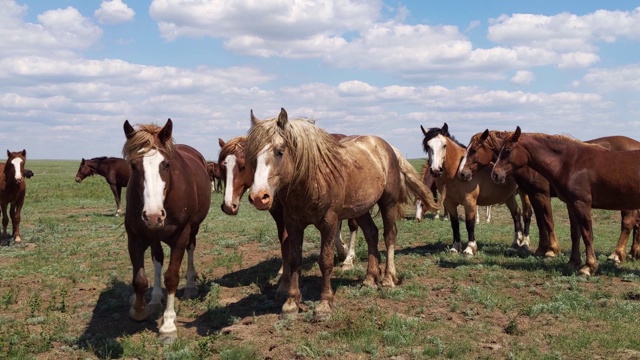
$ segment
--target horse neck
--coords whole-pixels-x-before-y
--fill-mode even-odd
[[[465,149],[453,141],[449,138],[446,138],[447,144],[445,159],[444,173],[443,176],[449,179],[454,179],[457,172],[460,162],[465,154]]]
[[[491,150],[493,154],[493,161],[496,161],[498,156],[504,140],[510,133],[502,132],[492,132],[489,137],[485,141]]]
[[[563,163],[568,159],[574,158],[570,154],[574,153],[572,144],[567,142],[549,139],[544,137],[534,136],[528,136],[523,134],[518,141],[528,154],[528,166],[548,179],[554,179],[559,177],[564,168]]]

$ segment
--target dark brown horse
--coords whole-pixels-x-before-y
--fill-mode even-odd
[[[163,315],[163,323],[159,330],[163,341],[171,341],[177,337],[175,305],[175,296],[179,281],[180,266],[186,249],[188,257],[184,298],[191,298],[197,295],[196,273],[193,256],[200,224],[208,214],[211,196],[211,183],[207,172],[205,159],[198,151],[187,145],[174,144],[172,137],[172,122],[170,118],[162,128],[153,124],[139,126],[137,130],[125,120],[124,129],[126,140],[123,149],[123,154],[132,170],[126,194],[127,198],[125,220],[125,226],[128,238],[128,247],[133,270],[132,284],[135,292],[135,300],[129,312],[130,317],[137,321],[145,320],[161,305],[162,291],[160,285],[160,274],[164,257],[161,241],[170,247],[170,259],[168,268],[164,275],[164,282],[167,292],[166,308]],[[144,252],[150,247],[155,271],[154,286],[149,305],[145,303],[144,294],[148,287],[148,282],[144,269]]]
[[[115,199],[116,205],[116,216],[121,215],[121,191],[123,187],[126,187],[130,176],[130,169],[128,163],[122,158],[102,156],[86,160],[82,158],[78,171],[75,177],[76,183],[81,183],[85,178],[96,174],[104,177],[110,187]]]
[[[238,136],[226,142],[222,139],[218,138],[220,149],[218,161],[224,186],[224,195],[221,210],[228,215],[236,215],[239,209],[240,199],[253,183],[254,169],[246,160],[245,152],[247,136]],[[354,219],[349,219],[348,224],[350,232],[350,243],[346,250],[342,240],[340,230],[335,239],[335,246],[338,253],[338,258],[343,261],[342,270],[353,269],[355,257],[355,243],[357,235],[358,226]],[[285,243],[286,232],[281,204],[276,203],[269,211],[276,224],[278,236],[281,246]],[[283,277],[286,279],[290,278],[289,267],[284,265],[288,259],[283,257],[283,264],[278,273],[282,275],[286,271]],[[346,135],[337,134],[331,134],[337,141]],[[284,293],[287,289],[279,288],[279,293]],[[285,286],[284,282],[280,282],[281,286]]]
[[[569,264],[577,269],[581,265],[580,246],[580,237],[585,245],[586,258],[585,265],[579,270],[580,274],[588,276],[595,273],[598,266],[593,243],[591,209],[596,208],[612,210],[634,210],[640,208],[640,150],[632,151],[612,151],[597,145],[584,143],[565,136],[540,134],[523,134],[518,126],[515,132],[505,140],[492,173],[493,180],[501,184],[517,169],[527,165],[545,177],[556,191],[558,198],[567,204],[570,219],[572,247]]]
[[[25,172],[24,167],[26,160],[26,150],[15,152],[7,151],[7,160],[4,164],[0,164],[0,206],[2,213],[2,233],[0,237],[2,244],[7,244],[12,236],[16,244],[22,241],[20,233],[21,210],[24,202],[26,191],[26,180],[23,174]],[[12,235],[9,236],[7,230],[9,219],[10,215],[12,226]],[[9,205],[9,212],[6,211]]]
[[[282,109],[277,119],[261,121],[252,116],[252,126],[248,134],[246,153],[247,159],[255,169],[254,181],[248,200],[259,210],[271,209],[277,199],[282,205],[287,236],[283,247],[288,253],[291,276],[287,299],[282,308],[282,316],[294,316],[298,313],[301,296],[299,284],[302,256],[302,241],[305,228],[313,224],[321,233],[321,246],[319,263],[322,276],[322,288],[320,300],[314,312],[317,321],[331,316],[334,296],[330,279],[333,268],[333,244],[340,219],[355,218],[366,238],[368,247],[368,265],[364,285],[396,286],[397,278],[395,266],[396,219],[399,215],[400,204],[406,201],[408,189],[418,194],[429,208],[436,208],[429,190],[423,185],[412,165],[402,157],[383,139],[373,136],[350,136],[337,141],[328,133],[305,120],[289,120],[286,110]],[[379,208],[384,228],[384,237],[387,250],[386,268],[383,275],[379,267],[380,255],[378,248],[378,230],[369,211],[376,203]]]
[[[556,236],[551,204],[551,198],[556,196],[555,191],[544,177],[528,166],[524,166],[514,171],[512,175],[518,184],[520,191],[528,194],[535,213],[540,235],[539,244],[536,254],[551,257],[557,255],[561,250]],[[460,166],[459,174],[462,179],[470,180],[474,173],[497,159],[499,151],[505,139],[513,134],[513,132],[501,131],[491,131],[487,130],[472,136],[464,158]],[[625,260],[625,248],[632,229],[636,227],[636,211],[630,211],[622,210],[621,232],[618,244],[610,259],[617,262]],[[597,144],[614,151],[640,150],[640,142],[623,136],[611,136],[585,141],[588,143]],[[633,257],[640,256],[640,245],[633,245],[631,253]],[[640,231],[634,230],[634,244],[640,236]]]
[[[212,186],[215,192],[222,192],[222,179],[221,170],[218,162],[212,161],[207,161],[207,169],[210,179],[212,183]]]
[[[451,252],[462,252],[466,255],[475,255],[478,248],[475,236],[475,229],[477,205],[489,205],[504,203],[509,208],[514,225],[514,237],[512,247],[528,249],[529,243],[528,233],[524,234],[521,220],[522,214],[516,200],[517,186],[514,180],[510,179],[505,184],[497,186],[490,178],[490,169],[483,170],[471,181],[463,181],[458,178],[457,173],[459,164],[466,150],[464,146],[455,141],[448,132],[448,126],[445,122],[442,128],[431,128],[427,131],[421,126],[424,136],[423,143],[424,151],[428,153],[431,160],[430,169],[436,179],[436,183],[444,198],[444,206],[449,216],[453,233],[453,242]],[[465,221],[468,237],[468,246],[462,251],[457,208],[461,204],[465,211]]]

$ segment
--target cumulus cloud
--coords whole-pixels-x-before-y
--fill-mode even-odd
[[[510,80],[512,83],[522,85],[530,84],[534,79],[534,76],[532,72],[524,70],[520,70],[515,73],[515,74]]]
[[[124,22],[131,21],[135,15],[135,11],[127,6],[122,0],[104,0],[101,4],[99,9],[94,12],[94,16],[97,18],[100,23],[112,24]]]

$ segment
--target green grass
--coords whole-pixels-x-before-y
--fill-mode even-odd
[[[201,228],[196,252],[199,298],[177,302],[179,340],[168,346],[159,343],[157,336],[161,315],[139,324],[128,319],[131,273],[122,218],[114,217],[115,201],[103,177],[92,177],[77,185],[73,179],[79,162],[73,161],[28,161],[27,167],[36,173],[29,181],[22,219],[23,244],[0,247],[0,358],[23,359],[93,358],[186,359],[324,358],[373,359],[476,358],[553,359],[639,357],[640,339],[635,335],[640,307],[640,268],[635,261],[616,266],[605,261],[617,242],[620,218],[617,212],[593,210],[596,253],[600,264],[596,277],[580,278],[567,269],[569,228],[565,205],[555,199],[553,204],[558,236],[564,253],[556,258],[546,260],[524,255],[510,248],[513,228],[505,206],[494,206],[492,223],[476,226],[479,255],[469,258],[447,252],[452,239],[449,221],[433,220],[413,221],[412,205],[405,208],[407,218],[398,220],[396,264],[401,283],[395,288],[370,288],[359,285],[365,276],[367,251],[360,233],[354,270],[334,269],[332,284],[336,293],[333,318],[325,323],[315,323],[311,314],[319,299],[318,232],[310,227],[305,234],[302,288],[304,308],[297,320],[278,320],[280,303],[274,299],[279,250],[274,223],[267,212],[258,212],[243,200],[239,215],[231,218],[220,211],[221,194],[213,194],[211,211]],[[533,250],[537,245],[537,227],[532,225]],[[147,274],[152,282],[152,265],[147,255]],[[424,163],[423,158],[410,161],[419,169]],[[462,237],[467,238],[463,222]]]

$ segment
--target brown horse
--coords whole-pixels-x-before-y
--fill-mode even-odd
[[[121,191],[123,187],[126,187],[130,176],[130,169],[128,163],[122,158],[102,156],[86,160],[82,158],[78,171],[75,177],[75,182],[80,183],[87,177],[97,174],[103,176],[109,185],[115,199],[116,205],[116,216],[121,215]]]
[[[2,213],[2,233],[0,237],[2,244],[8,245],[10,237],[13,237],[15,243],[21,243],[20,229],[21,211],[26,193],[26,181],[23,173],[25,172],[24,167],[26,160],[26,150],[15,152],[7,151],[7,160],[4,164],[0,164],[0,206]],[[9,219],[10,215],[12,226],[12,236],[8,235],[7,230]],[[7,208],[10,204],[9,213],[7,213]]]
[[[475,255],[478,249],[475,237],[475,226],[477,205],[491,205],[504,202],[510,211],[514,224],[514,235],[513,246],[517,248],[528,248],[529,244],[528,234],[524,237],[521,219],[521,211],[516,200],[517,186],[514,180],[510,179],[506,184],[497,186],[491,181],[489,168],[482,171],[470,181],[463,181],[458,178],[457,173],[459,164],[466,150],[464,146],[455,141],[448,132],[448,126],[445,122],[442,128],[431,128],[427,131],[421,126],[424,136],[423,143],[424,151],[428,153],[431,160],[430,169],[436,179],[436,183],[444,198],[444,206],[449,216],[453,233],[453,243],[451,251],[456,252],[462,252],[457,206],[462,205],[465,210],[465,222],[468,235],[468,244],[463,253],[467,255]]]
[[[246,162],[245,152],[246,144],[246,136],[238,136],[226,142],[222,139],[218,138],[220,149],[218,161],[220,166],[222,181],[224,185],[224,195],[221,207],[222,211],[229,215],[234,215],[238,214],[240,199],[253,183],[254,171],[252,166]],[[338,258],[343,261],[342,269],[347,270],[353,268],[355,256],[355,243],[357,235],[358,226],[354,219],[349,219],[348,224],[350,232],[350,243],[346,250],[341,238],[341,232],[338,231],[335,241],[335,247],[338,253]],[[278,236],[281,246],[284,244],[284,237],[286,237],[286,231],[284,225],[282,206],[278,203],[268,210],[276,223]],[[286,271],[284,278],[290,278],[288,266],[283,265],[288,260],[283,257],[283,264],[278,273],[281,274]],[[337,141],[346,135],[337,134],[331,134]],[[279,292],[281,293],[287,290],[281,288]]]
[[[569,264],[577,269],[581,265],[580,246],[580,237],[584,240],[586,256],[585,264],[578,273],[588,276],[595,273],[598,266],[593,244],[591,209],[596,208],[612,210],[634,210],[640,208],[640,150],[632,151],[612,151],[597,145],[584,143],[565,136],[540,134],[523,134],[518,126],[515,132],[505,140],[492,173],[493,180],[501,184],[517,169],[527,165],[545,177],[556,191],[558,198],[567,204],[570,219],[572,247]]]
[[[172,121],[169,119],[163,128],[153,124],[140,125],[136,131],[126,120],[123,127],[126,138],[122,153],[132,169],[126,194],[127,198],[125,220],[125,226],[128,238],[128,248],[133,270],[132,284],[135,292],[135,300],[129,312],[130,317],[137,321],[145,320],[157,309],[161,307],[162,290],[160,284],[160,274],[164,257],[161,242],[167,244],[171,250],[168,268],[164,275],[164,282],[167,292],[166,308],[163,315],[163,323],[159,330],[162,340],[170,342],[177,337],[175,305],[175,296],[179,281],[179,275],[182,259],[186,249],[188,257],[184,298],[197,296],[196,274],[193,257],[196,244],[196,237],[201,223],[208,214],[211,196],[211,187],[204,157],[196,150],[189,146],[180,144],[174,144],[172,137]],[[150,247],[155,271],[154,286],[149,305],[145,304],[144,294],[148,287],[148,282],[144,269],[144,252]]]
[[[556,196],[555,191],[544,177],[528,166],[524,166],[514,171],[512,175],[518,184],[519,190],[529,195],[534,210],[539,230],[540,240],[536,254],[551,257],[556,255],[561,251],[557,240],[551,206],[551,198]],[[497,159],[499,151],[505,139],[513,134],[513,132],[499,131],[491,131],[487,130],[472,136],[464,158],[460,165],[459,175],[464,180],[470,180],[474,173]],[[617,262],[623,261],[625,257],[625,248],[632,229],[634,232],[634,245],[640,236],[640,231],[635,230],[637,211],[630,211],[622,210],[621,232],[618,244],[610,259]],[[596,144],[615,151],[640,150],[640,142],[634,140],[624,136],[611,136],[586,141],[586,143]],[[640,244],[632,247],[631,256],[635,258],[640,255]]]
[[[284,222],[287,234],[283,248],[288,252],[291,275],[287,299],[282,308],[282,316],[294,316],[298,313],[301,296],[299,285],[302,255],[302,244],[304,229],[309,225],[314,225],[321,233],[321,247],[319,263],[322,276],[321,299],[314,311],[317,321],[331,316],[334,296],[330,281],[333,265],[333,241],[338,229],[339,220],[354,218],[362,229],[368,246],[368,265],[364,284],[373,286],[380,283],[384,286],[394,286],[397,281],[394,257],[397,229],[394,221],[399,216],[400,204],[406,201],[407,189],[418,194],[429,208],[436,208],[430,192],[420,181],[417,173],[410,163],[403,158],[398,158],[395,150],[383,139],[373,136],[350,136],[337,141],[328,133],[305,120],[289,120],[286,110],[282,109],[277,119],[261,121],[252,116],[252,126],[248,134],[246,153],[247,159],[255,169],[254,182],[248,199],[258,210],[268,210],[275,204],[274,199],[279,200],[284,212]],[[376,203],[379,208],[384,228],[384,237],[387,250],[387,260],[384,275],[379,271],[380,255],[378,248],[378,230],[369,211]]]
[[[221,170],[218,162],[212,161],[207,161],[207,169],[210,179],[213,188],[215,192],[222,192],[222,179]]]

